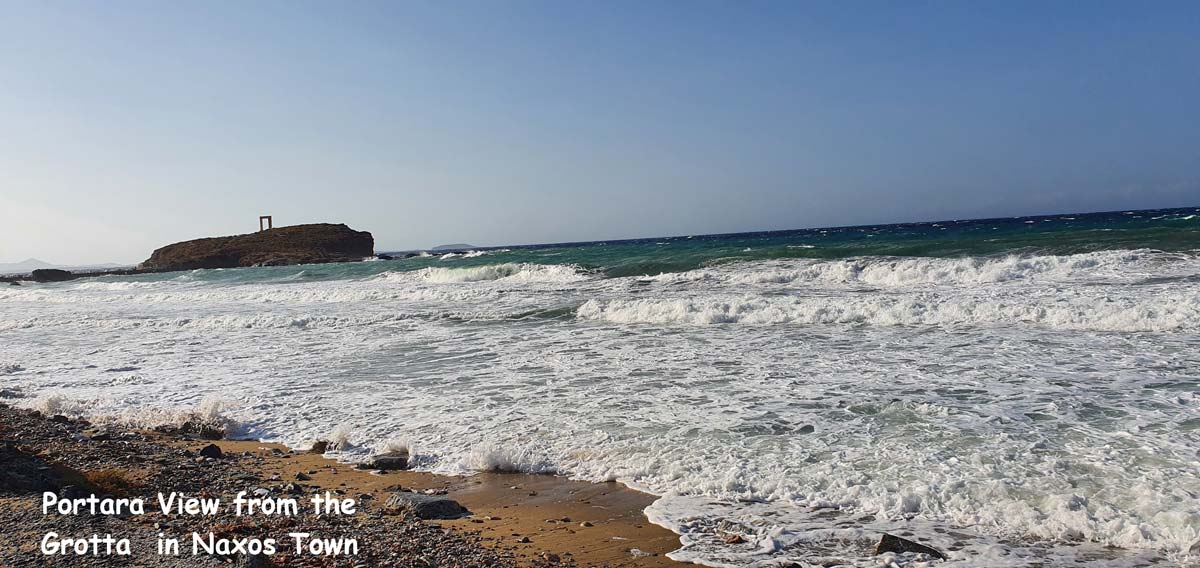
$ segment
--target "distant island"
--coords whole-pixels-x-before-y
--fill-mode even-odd
[[[360,261],[374,255],[374,240],[370,232],[353,230],[344,224],[329,224],[324,223],[279,227],[248,234],[183,241],[157,249],[139,268],[154,271],[224,268]]]
[[[30,258],[23,261],[12,263],[0,263],[0,275],[5,275],[28,274],[35,270],[44,269],[56,269],[74,271],[85,271],[106,270],[124,268],[132,268],[132,266],[114,263],[97,264],[87,265],[61,265],[50,263],[34,258]]]
[[[355,230],[344,224],[317,223],[270,228],[253,233],[188,240],[167,245],[153,251],[149,258],[135,267],[123,265],[98,265],[79,267],[59,266],[32,259],[18,263],[0,264],[0,281],[17,285],[20,281],[55,282],[77,278],[110,275],[127,275],[188,270],[348,262],[366,260],[396,260],[424,255],[440,256],[459,251],[487,248],[464,243],[445,244],[434,247],[425,252],[409,252],[392,254],[375,254],[373,235],[369,232]]]
[[[0,282],[17,283],[22,280],[45,282],[66,281],[74,278],[110,275],[125,275],[185,270],[346,262],[360,261],[374,256],[374,239],[370,232],[353,230],[344,224],[321,223],[278,227],[247,234],[196,239],[171,244],[155,250],[147,260],[134,268],[101,266],[77,268],[79,273],[33,259],[10,265],[13,269],[6,275],[0,275]]]

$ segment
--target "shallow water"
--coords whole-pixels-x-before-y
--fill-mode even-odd
[[[458,256],[338,265],[206,271],[97,279],[0,289],[0,384],[17,404],[151,424],[217,401],[245,434],[302,446],[339,428],[350,433],[351,459],[390,441],[410,444],[424,469],[457,473],[497,468],[558,473],[588,480],[620,480],[663,497],[647,511],[651,519],[683,534],[678,558],[718,565],[768,565],[789,559],[812,564],[882,565],[891,558],[871,556],[880,532],[908,533],[947,552],[955,566],[1187,564],[1200,533],[1200,226],[1195,209],[884,227],[822,230],[503,249]],[[746,533],[747,543],[724,545],[728,532]]]

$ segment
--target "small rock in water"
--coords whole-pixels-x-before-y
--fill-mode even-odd
[[[204,457],[213,458],[221,458],[223,454],[222,450],[217,445],[213,444],[209,444],[203,448],[199,451],[199,455]]]
[[[68,271],[60,269],[36,269],[31,272],[31,278],[36,282],[42,283],[47,282],[59,282],[73,279],[74,275]]]
[[[815,427],[812,425],[806,425],[802,427],[797,431],[801,434],[809,434],[815,432]]]
[[[311,448],[311,453],[322,454],[327,453],[329,446],[329,442],[322,440],[314,442]]]
[[[877,546],[875,553],[877,555],[889,552],[900,554],[908,552],[925,554],[931,557],[944,560],[945,556],[939,551],[928,546],[906,539],[885,533]]]
[[[381,470],[404,470],[408,468],[408,459],[409,457],[407,452],[388,452],[373,456],[370,465],[371,468]]]
[[[211,424],[195,421],[188,421],[179,426],[178,431],[181,434],[188,435],[207,440],[219,440],[224,438],[225,434],[224,429]]]
[[[746,541],[741,534],[730,534],[724,539],[724,543],[729,545],[736,544],[740,544]]]

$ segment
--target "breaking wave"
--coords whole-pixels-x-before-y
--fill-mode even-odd
[[[1122,299],[1083,297],[1062,301],[1032,302],[1018,298],[1002,299],[944,296],[925,294],[914,296],[828,297],[789,297],[767,296],[713,297],[686,299],[588,300],[577,311],[578,318],[624,324],[676,324],[699,325],[728,324],[853,324],[892,326],[903,325],[922,326],[1036,325],[1054,329],[1100,331],[1163,331],[1200,328],[1200,294],[1187,294],[1165,294],[1156,298]]]
[[[675,273],[665,273],[647,279],[659,282],[713,281],[732,285],[817,283],[884,287],[935,286],[956,286],[1024,281],[1069,282],[1078,280],[1095,281],[1127,281],[1161,274],[1165,267],[1173,273],[1194,274],[1200,271],[1200,256],[1145,250],[1132,251],[1108,251],[1070,255],[945,258],[899,257],[863,257],[835,260],[799,260],[747,263]]]
[[[546,265],[506,263],[501,264],[459,268],[430,267],[416,271],[417,277],[426,282],[444,284],[502,280],[506,282],[528,283],[537,282],[560,283],[577,282],[588,278],[572,265]]]

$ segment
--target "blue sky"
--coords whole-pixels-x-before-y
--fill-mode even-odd
[[[55,263],[138,262],[161,244],[189,238],[253,231],[259,214],[274,214],[277,224],[330,221],[372,231],[380,251],[455,242],[494,245],[1024,214],[1198,205],[1200,196],[1200,2],[420,2],[0,2],[0,228],[0,263],[35,256]]]

